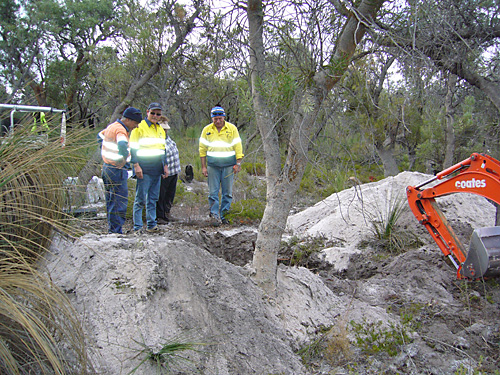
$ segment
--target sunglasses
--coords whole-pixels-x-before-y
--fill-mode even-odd
[[[151,115],[156,116],[160,116],[163,114],[154,112],[149,112]]]
[[[212,115],[213,117],[222,116],[224,117],[224,113],[222,112],[214,112]]]

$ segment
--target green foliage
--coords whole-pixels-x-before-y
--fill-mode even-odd
[[[136,183],[137,185],[136,179],[132,178],[128,180],[127,186],[128,190],[128,199],[127,204],[126,219],[132,220],[133,216],[133,206],[135,199]]]
[[[387,327],[383,327],[381,321],[375,322],[369,322],[364,319],[361,324],[354,321],[350,321],[355,338],[357,346],[363,350],[367,354],[371,355],[384,352],[391,356],[396,356],[401,350],[401,346],[413,342],[409,335],[408,322],[405,322],[401,325],[392,323]]]
[[[342,242],[337,242],[330,240],[324,236],[308,236],[304,238],[300,238],[293,236],[286,241],[281,241],[280,252],[281,257],[285,260],[289,260],[289,265],[294,266],[299,266],[308,267],[310,262],[311,255],[319,252],[326,248],[334,246],[342,246]]]
[[[253,163],[247,162],[243,163],[242,164],[242,171],[245,171],[247,174],[252,175],[261,176],[265,176],[265,165],[264,163],[256,162]]]
[[[348,333],[345,320],[343,319],[338,319],[334,325],[330,327],[320,327],[318,337],[302,348],[298,352],[304,365],[308,366],[312,366],[319,360],[326,359],[330,364],[335,366],[350,360],[352,355],[350,342],[348,337]]]
[[[500,375],[500,370],[497,369],[493,372],[486,370],[482,368],[484,360],[484,357],[481,355],[479,359],[478,366],[472,369],[468,367],[464,366],[464,364],[460,364],[459,368],[455,371],[454,370],[454,375],[488,375],[486,374]]]
[[[143,342],[138,342],[134,340],[142,348],[135,350],[139,353],[133,358],[140,358],[140,363],[127,375],[132,375],[142,366],[148,362],[154,365],[157,374],[172,374],[188,370],[189,373],[197,372],[196,366],[188,357],[190,353],[199,351],[198,348],[207,344],[191,340],[189,335],[180,335],[170,338],[164,339],[162,344],[157,347],[148,346]]]
[[[263,215],[266,203],[260,199],[246,199],[240,200],[233,202],[229,211],[225,216],[231,223],[248,224],[257,222],[261,220]]]

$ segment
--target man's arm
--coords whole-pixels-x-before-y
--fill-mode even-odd
[[[208,172],[206,164],[206,157],[200,157],[201,162],[202,174],[206,177],[208,177]]]

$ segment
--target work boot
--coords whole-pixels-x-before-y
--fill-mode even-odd
[[[161,229],[156,225],[155,227],[146,229],[147,232],[150,233],[160,233],[161,231]]]
[[[161,225],[165,225],[169,223],[169,219],[163,218],[158,218],[157,221],[158,224]]]
[[[217,215],[211,214],[210,215],[210,225],[216,227],[220,226],[221,222],[220,219]]]
[[[130,229],[130,230],[126,232],[126,234],[131,235],[135,235],[135,236],[139,235],[144,234],[144,232],[143,228],[138,228],[140,229]]]

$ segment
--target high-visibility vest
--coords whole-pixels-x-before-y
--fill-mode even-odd
[[[241,159],[244,155],[242,151],[242,142],[237,129],[236,126],[226,121],[220,132],[213,123],[206,126],[202,132],[199,141],[199,151],[200,157],[207,157],[207,165],[223,167],[236,164],[236,159]]]
[[[120,122],[118,121],[111,124],[105,129],[100,132],[98,136],[102,139],[101,154],[102,158],[105,163],[113,165],[119,168],[123,167],[130,159],[130,153],[128,147],[125,155],[120,150],[118,143],[121,142],[125,142],[128,144],[129,140],[128,129]]]
[[[49,127],[44,112],[40,112],[39,115],[42,131],[48,131],[49,129]],[[31,129],[32,132],[36,132],[37,130],[37,120],[36,113],[33,113],[34,124]]]
[[[143,173],[153,175],[162,174],[165,163],[165,140],[166,134],[163,128],[158,124],[153,123],[146,119],[139,123],[138,127],[132,130],[130,137],[130,145],[132,158],[131,163],[139,163],[143,171]]]

